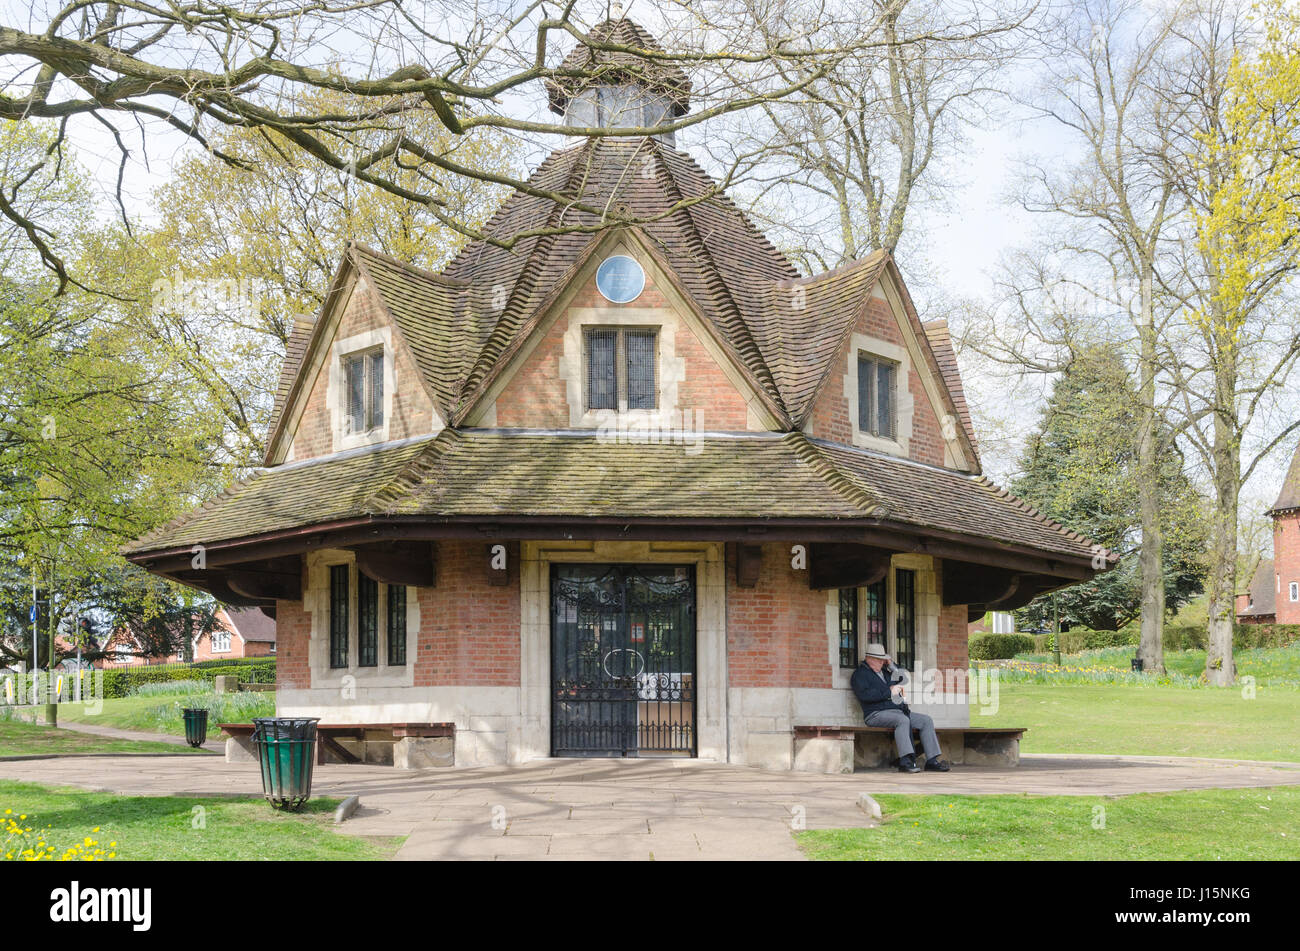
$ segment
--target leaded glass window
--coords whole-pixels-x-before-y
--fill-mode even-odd
[[[897,364],[881,359],[859,354],[858,363],[858,427],[860,431],[875,436],[892,439],[895,434],[895,415],[897,376]]]
[[[653,329],[635,329],[591,328],[585,334],[586,410],[622,410],[657,409],[657,331]]]
[[[401,666],[406,664],[406,645],[407,635],[406,626],[407,590],[405,586],[389,585],[387,598],[388,616],[387,635],[388,665],[393,666]]]
[[[627,402],[628,409],[653,409],[656,405],[656,369],[655,364],[656,334],[652,331],[630,331],[625,334],[626,348]]]
[[[866,587],[866,612],[864,629],[868,642],[885,643],[886,625],[886,583],[884,579]]]
[[[351,354],[344,358],[347,431],[351,434],[365,433],[383,426],[383,393],[384,361],[382,348],[366,352]]]
[[[858,663],[858,588],[844,588],[839,590],[839,634],[840,666],[846,668],[856,667]]]
[[[896,612],[894,660],[899,667],[909,670],[914,666],[916,621],[915,612],[915,571],[897,568],[895,578],[895,590]]]
[[[373,667],[378,665],[378,583],[359,571],[358,576],[358,665],[362,667]]]
[[[349,569],[347,565],[335,565],[330,567],[330,617],[329,622],[330,668],[343,668],[347,666],[348,660],[349,606]]]
[[[618,409],[616,372],[617,332],[610,330],[592,330],[587,332],[587,410]]]

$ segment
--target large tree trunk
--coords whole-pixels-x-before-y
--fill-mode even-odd
[[[1140,523],[1142,540],[1139,556],[1140,584],[1140,641],[1138,650],[1144,669],[1164,673],[1163,646],[1163,627],[1165,616],[1165,593],[1163,563],[1163,534],[1161,522],[1158,436],[1155,403],[1156,352],[1152,268],[1150,262],[1144,262],[1140,283],[1141,290],[1139,391],[1138,486]]]
[[[1211,558],[1206,677],[1209,684],[1220,686],[1230,686],[1235,680],[1235,665],[1233,657],[1238,529],[1238,504],[1241,477],[1240,442],[1235,424],[1235,397],[1237,384],[1235,342],[1229,338],[1232,330],[1221,330],[1215,356],[1217,360],[1215,380],[1217,410],[1214,417],[1213,444],[1215,507],[1212,517],[1210,554]],[[1223,328],[1226,322],[1219,318],[1214,326]]]

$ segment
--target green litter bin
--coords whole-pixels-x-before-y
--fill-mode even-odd
[[[185,729],[186,742],[192,747],[197,748],[201,747],[206,741],[208,710],[203,708],[184,708],[182,712]]]
[[[253,739],[261,772],[264,796],[274,807],[297,811],[310,797],[318,718],[254,718]]]

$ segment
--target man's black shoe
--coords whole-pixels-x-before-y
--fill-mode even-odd
[[[914,773],[921,772],[921,768],[915,764],[915,756],[910,754],[899,758],[897,767],[898,771],[906,773]]]
[[[937,756],[931,758],[926,761],[924,769],[928,771],[938,771],[945,772],[950,771],[950,764]]]

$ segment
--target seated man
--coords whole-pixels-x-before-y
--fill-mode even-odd
[[[882,644],[872,643],[867,645],[862,662],[851,677],[851,686],[862,707],[866,725],[894,728],[896,745],[899,755],[898,770],[907,773],[921,772],[921,767],[916,765],[911,733],[913,728],[920,730],[926,759],[925,770],[949,771],[950,765],[939,757],[941,752],[932,718],[928,715],[912,712],[904,701],[903,685],[908,682],[907,673],[894,667]]]

